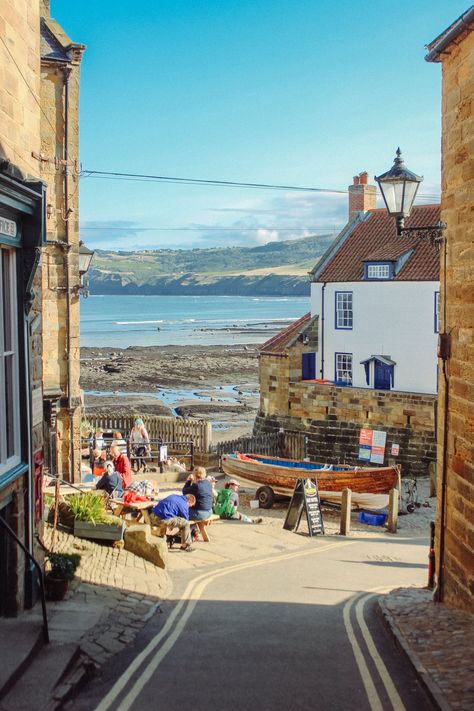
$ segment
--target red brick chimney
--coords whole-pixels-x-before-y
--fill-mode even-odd
[[[365,170],[353,178],[353,184],[348,187],[349,197],[349,220],[359,211],[365,211],[376,208],[376,186],[368,184],[368,174]]]

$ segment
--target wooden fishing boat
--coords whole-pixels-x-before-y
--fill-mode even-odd
[[[321,497],[326,492],[340,492],[347,487],[354,492],[366,494],[387,494],[399,483],[400,468],[396,466],[372,468],[368,467],[353,467],[346,465],[327,465],[311,462],[272,457],[255,454],[234,453],[223,455],[221,465],[226,474],[244,486],[257,487],[257,497],[262,508],[272,508],[276,495],[291,496],[297,479],[304,477],[316,477]]]

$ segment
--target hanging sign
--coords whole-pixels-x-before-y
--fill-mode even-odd
[[[304,511],[306,515],[309,535],[310,537],[324,533],[324,526],[320,503],[318,488],[316,479],[302,478],[297,480],[289,506],[283,527],[284,529],[296,532],[299,526]]]

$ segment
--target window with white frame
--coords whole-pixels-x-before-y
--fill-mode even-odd
[[[439,329],[440,323],[440,292],[435,292],[434,299],[434,329],[435,333],[439,333],[440,327]]]
[[[344,383],[348,385],[352,385],[352,373],[353,361],[352,354],[346,353],[335,353],[335,381],[338,382]]]
[[[2,425],[0,429],[0,475],[20,462],[20,449],[19,374],[18,370],[19,366],[17,323],[17,298],[15,256],[15,249],[0,248],[0,421]]]
[[[390,279],[390,264],[367,264],[367,279]]]
[[[335,292],[335,325],[336,329],[353,329],[353,292],[344,292]]]

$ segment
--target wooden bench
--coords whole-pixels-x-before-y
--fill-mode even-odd
[[[215,520],[219,520],[220,517],[212,513],[208,519],[200,520],[191,520],[189,521],[191,525],[196,525],[202,538],[204,542],[210,542],[210,537],[207,529],[211,524]],[[157,530],[156,536],[163,537],[166,535],[171,535],[174,530],[176,530],[176,527],[167,527],[166,524],[163,524],[159,527],[155,527]]]

